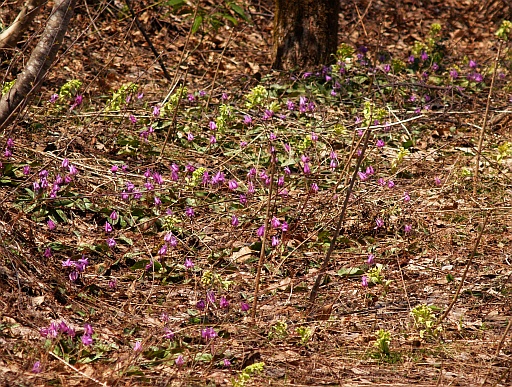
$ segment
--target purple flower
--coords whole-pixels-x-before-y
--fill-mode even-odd
[[[364,172],[359,171],[358,174],[359,177],[361,181],[365,181],[369,178],[368,177]]]
[[[388,186],[389,188],[393,188],[395,185],[395,183],[391,180],[388,181]]]
[[[90,324],[86,323],[83,328],[84,328],[84,334],[87,335],[92,336],[94,333],[92,326]]]
[[[134,125],[137,121],[137,118],[132,114],[129,115],[129,119]]]
[[[238,187],[238,183],[234,180],[230,180],[228,183],[228,185],[229,189],[233,191],[237,189]]]
[[[220,300],[220,304],[219,304],[221,309],[225,309],[229,307],[229,302],[225,296],[222,296]]]
[[[310,167],[308,163],[306,162],[305,162],[303,167],[303,171],[305,175],[307,175],[311,173]]]
[[[439,65],[438,64],[434,62],[432,65],[432,67],[431,67],[434,72],[438,70],[439,69]]]
[[[210,121],[209,124],[209,129],[213,131],[217,130],[218,129],[217,125],[214,121]]]
[[[423,51],[420,56],[420,57],[422,61],[426,61],[428,58],[428,54],[424,51]]]
[[[212,135],[210,138],[210,144],[215,144],[217,142],[216,137]]]
[[[143,98],[144,95],[143,92],[139,92],[137,95],[137,99],[139,99],[139,100]]]
[[[54,103],[58,100],[59,96],[59,95],[55,93],[53,94],[52,94],[49,101],[50,103]]]
[[[196,307],[199,311],[203,311],[204,310],[206,305],[205,306],[205,302],[204,300],[200,300],[196,303]]]
[[[367,263],[369,265],[373,265],[374,261],[374,257],[375,258],[373,254],[369,254],[368,256]]]
[[[223,358],[223,363],[224,367],[230,367],[231,365],[231,363],[229,359],[225,358],[224,360]]]
[[[367,286],[368,288],[368,278],[365,274],[363,277],[362,275],[362,280],[361,285],[366,288]]]
[[[385,146],[385,142],[381,139],[378,139],[376,145],[379,148],[381,148]]]
[[[184,357],[181,355],[180,355],[176,358],[175,363],[178,367],[182,367],[184,364]]]
[[[409,194],[407,193],[409,192],[405,192],[404,195],[404,200],[406,203],[410,201],[411,199]]]
[[[310,188],[311,192],[316,193],[318,192],[319,188],[317,184],[318,183],[312,183]]]
[[[256,232],[258,237],[263,237],[265,230],[265,226],[263,225],[258,228],[257,232]]]
[[[391,68],[390,64],[386,64],[383,66],[383,70],[385,73],[389,73],[391,69]]]
[[[243,121],[245,125],[250,125],[254,122],[253,121],[252,117],[248,115],[244,115],[244,121]]]
[[[404,231],[406,234],[410,233],[412,229],[412,225],[408,224],[404,226]]]
[[[74,103],[71,105],[70,110],[72,110],[77,107],[81,105],[83,101],[83,96],[81,95],[76,95],[75,100],[74,98]]]
[[[108,285],[110,289],[115,289],[117,286],[117,280],[115,279],[113,279],[109,281]]]
[[[187,97],[189,102],[194,102],[196,98],[195,97],[192,93],[189,93]]]
[[[245,312],[249,310],[250,309],[250,305],[249,304],[245,302],[241,302],[240,307],[242,312]]]
[[[442,184],[442,180],[438,177],[436,176],[434,179],[436,185],[439,186]]]
[[[52,252],[50,247],[46,248],[46,249],[44,253],[44,257],[46,258],[50,258],[52,256]]]
[[[295,103],[293,101],[287,100],[286,105],[288,110],[294,110],[295,108]]]
[[[412,63],[410,64],[414,63],[415,59],[416,58],[412,55],[410,55],[408,59],[409,63]]]
[[[138,352],[142,351],[142,345],[141,341],[136,341],[134,345],[133,350],[134,352]]]
[[[281,225],[281,228],[282,232],[287,232],[289,230],[289,226],[287,222],[285,221],[283,221]]]
[[[185,268],[190,269],[195,266],[193,262],[190,258],[186,258],[185,262],[184,264]]]
[[[240,141],[240,146],[241,148],[245,148],[248,144],[246,141]]]
[[[31,372],[37,374],[42,372],[42,368],[41,363],[40,361],[36,361],[33,365]],[[226,358],[225,360],[227,360]]]
[[[156,117],[158,117],[160,114],[160,107],[156,105],[157,106],[153,106],[153,109],[152,114]]]
[[[271,221],[271,223],[272,227],[276,229],[280,227],[281,225],[281,223],[279,219],[278,218],[274,216]]]
[[[69,278],[71,282],[73,282],[77,281],[77,280],[79,276],[79,272],[77,271],[72,271],[71,273],[70,271]]]
[[[81,341],[84,346],[88,346],[92,345],[93,341],[92,337],[90,335],[86,334],[85,334],[81,337]]]
[[[372,166],[368,166],[366,169],[365,174],[369,176],[373,175],[375,172],[373,167]]]
[[[190,207],[187,207],[186,212],[185,210],[185,215],[190,218],[194,217],[194,209]]]
[[[70,164],[69,167],[69,174],[72,176],[74,176],[78,174],[78,170],[74,165]]]
[[[474,60],[470,60],[469,63],[469,67],[473,69],[476,69],[477,65],[477,64]]]
[[[175,336],[174,332],[168,328],[164,328],[164,338],[166,339],[173,340]]]
[[[190,131],[187,135],[187,140],[190,142],[194,140],[194,136]]]
[[[375,229],[376,229],[380,228],[384,226],[384,221],[382,219],[378,218],[376,220],[376,225]]]
[[[483,76],[479,73],[475,73],[473,76],[473,78],[475,81],[476,82],[481,82],[483,80]]]
[[[56,227],[55,223],[50,219],[47,222],[47,226],[50,231],[53,231]]]
[[[206,96],[206,92],[204,90],[200,90],[199,92],[199,96],[202,97]]]
[[[237,216],[236,215],[232,215],[231,224],[233,227],[237,227],[239,224],[239,220]]]
[[[210,340],[215,338],[216,336],[217,338],[217,334],[213,328],[209,327],[205,328],[206,329],[201,330],[201,336],[206,340]]]
[[[453,79],[457,79],[458,77],[458,72],[455,70],[451,70],[449,73],[450,77]]]
[[[109,233],[112,232],[113,229],[111,224],[107,221],[105,223],[104,230],[105,228],[105,233]]]
[[[167,244],[165,244],[159,249],[158,254],[158,255],[163,256],[167,254],[168,247]]]
[[[274,235],[271,239],[271,243],[272,247],[275,247],[279,245],[280,241],[278,237],[279,236]]]

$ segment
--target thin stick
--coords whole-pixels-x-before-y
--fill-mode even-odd
[[[230,35],[227,42],[222,52],[217,65],[212,82],[212,85],[204,111],[208,111],[209,106],[215,85],[215,84],[220,66],[222,62],[225,52],[229,45],[233,36],[235,30],[233,27]]]
[[[457,301],[466,278],[470,267],[478,247],[480,243],[481,238],[489,217],[489,212],[486,213],[483,223],[479,232],[472,251],[467,261],[461,280],[454,296],[451,302],[448,307],[445,311],[440,317],[437,321],[435,325],[436,326],[440,325],[442,322],[448,315],[456,302]]]
[[[367,127],[365,132],[364,143],[361,153],[357,160],[355,168],[346,193],[341,213],[338,220],[335,231],[332,237],[327,254],[324,258],[322,265],[310,294],[309,303],[310,312],[316,299],[319,288],[328,265],[333,251],[336,245],[336,242],[341,230],[342,225],[344,221],[349,201],[361,163],[364,158],[365,151],[368,145],[371,130]],[[372,117],[370,117],[369,123],[371,123]],[[373,116],[373,110],[371,115]]]
[[[496,72],[499,59],[501,52],[503,40],[500,41],[497,54],[495,58],[493,72],[489,91],[487,99],[483,122],[479,137],[478,146],[477,158],[474,172],[473,185],[473,196],[476,196],[477,192],[477,187],[479,171],[479,165],[481,154],[483,141],[486,127],[488,119],[488,116],[491,99],[493,89],[496,76]]]
[[[151,41],[148,35],[144,29],[137,15],[132,8],[130,0],[124,0],[138,28],[142,34],[147,43],[161,67],[165,77],[168,81],[172,81],[172,77],[168,72],[160,54],[157,51]]]
[[[100,381],[82,372],[76,368],[54,353],[50,351],[49,353],[64,364],[86,378],[102,386],[107,387],[109,386],[105,383]]]
[[[182,51],[180,57],[176,70],[175,75],[171,83],[171,88],[167,95],[164,99],[161,105],[165,104],[177,85],[176,80],[177,79],[180,67],[182,65],[186,49],[187,49],[192,32],[193,24],[192,22]],[[195,7],[194,12],[192,19],[194,21],[196,18],[198,12],[200,1],[201,0],[198,0]]]
[[[163,154],[164,151],[170,137],[171,132],[173,132],[174,133],[176,125],[177,112],[179,108],[179,106],[183,96],[183,92],[185,88],[185,86],[180,87],[180,92],[179,97],[176,103],[176,106],[173,113],[172,122],[167,132],[166,137],[159,156],[157,160],[159,162],[161,161]],[[183,81],[183,85],[185,84],[187,75],[188,75],[188,66],[187,68],[184,77]]]
[[[264,233],[262,239],[260,255],[258,263],[257,272],[255,282],[255,286],[253,304],[251,314],[251,318],[254,323],[256,316],[256,310],[258,301],[259,289],[262,268],[264,261],[265,256],[265,252],[266,238],[268,233],[270,212],[272,199],[273,183],[275,171],[275,155],[271,153],[271,167],[270,184],[267,201],[265,218],[264,227]]]

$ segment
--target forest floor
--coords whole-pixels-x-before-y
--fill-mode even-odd
[[[116,3],[79,4],[60,57],[39,95],[0,139],[0,386],[115,386],[400,385],[507,386],[512,384],[511,310],[512,274],[512,52],[510,42],[500,43],[495,35],[504,17],[512,20],[512,6],[499,1],[354,1],[341,16],[340,47],[335,66],[280,74],[271,70],[272,1],[251,1],[244,8],[250,23],[243,20],[241,9],[200,2],[198,30],[189,37],[194,9],[177,1],[155,6],[149,1],[137,3],[138,16],[174,80],[168,81],[126,8]],[[339,236],[314,303],[310,304],[310,294],[348,198]],[[7,82],[20,71],[34,43],[30,41],[18,55],[1,63]],[[484,122],[485,128],[476,180],[478,144]],[[260,260],[261,278],[255,310],[254,293]],[[10,21],[16,12],[3,8],[0,18]],[[238,24],[221,25],[228,19]]]

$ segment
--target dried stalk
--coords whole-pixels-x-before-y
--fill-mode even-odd
[[[260,255],[258,263],[257,272],[255,280],[255,286],[253,304],[251,314],[251,318],[253,322],[255,322],[257,305],[258,301],[259,289],[262,268],[264,261],[265,257],[265,253],[266,239],[268,234],[270,213],[271,207],[273,188],[273,184],[275,172],[275,164],[276,162],[274,154],[271,154],[271,166],[270,183],[267,201],[265,218],[264,227],[264,233],[262,239]]]
[[[342,225],[344,221],[348,204],[357,176],[358,172],[366,151],[371,133],[369,125],[366,129],[364,136],[364,142],[362,150],[357,160],[355,168],[346,193],[341,213],[338,220],[335,231],[332,237],[330,245],[327,253],[323,260],[322,265],[310,294],[309,302],[310,304],[309,309],[310,313],[316,299],[319,288],[328,265],[333,251],[336,245],[337,238],[339,237]],[[372,117],[369,118],[369,124],[372,120]]]
[[[472,251],[469,257],[464,270],[461,280],[454,296],[451,302],[448,307],[445,311],[436,322],[435,327],[441,324],[443,320],[447,317],[457,300],[459,296],[463,285],[467,276],[469,269],[481,240],[482,235],[488,220],[489,212],[486,213],[483,223],[479,232]]]
[[[481,154],[483,141],[487,124],[492,93],[496,76],[496,72],[499,59],[501,52],[503,40],[500,41],[497,54],[495,58],[493,72],[489,91],[486,104],[483,123],[480,131],[478,145],[476,162],[473,181],[473,195],[476,196],[477,192],[477,187],[479,171],[479,165]]]

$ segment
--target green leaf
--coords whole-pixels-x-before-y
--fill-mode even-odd
[[[235,3],[229,3],[229,7],[237,14],[243,19],[246,21],[249,21],[249,19],[245,13],[243,8],[237,4]]]
[[[201,25],[203,21],[203,17],[201,15],[197,15],[194,21],[191,31],[192,34],[196,33]]]
[[[138,261],[133,265],[129,268],[132,270],[144,269],[149,262],[149,260],[145,259]]]
[[[358,267],[352,267],[348,268],[342,268],[336,273],[340,276],[345,276],[347,277],[352,276],[356,276],[364,274],[365,271],[362,269]]]
[[[195,356],[195,361],[207,362],[207,363],[212,361],[213,357],[213,355],[209,353],[197,353]]]

